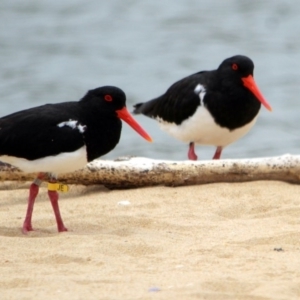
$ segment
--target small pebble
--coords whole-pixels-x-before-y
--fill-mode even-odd
[[[283,252],[284,251],[283,248],[279,247],[281,248],[275,248],[272,250],[279,252]]]
[[[131,204],[130,201],[126,200],[122,200],[124,201],[120,201],[116,204],[123,206],[127,206]]]
[[[152,287],[148,289],[148,292],[157,292],[161,291],[161,289],[157,287]]]
[[[185,266],[183,265],[176,265],[175,268],[183,268]]]

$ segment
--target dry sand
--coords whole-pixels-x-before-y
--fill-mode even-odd
[[[34,211],[33,225],[36,230],[25,237],[20,230],[25,215],[28,184],[2,183],[1,188],[0,214],[1,266],[0,299],[208,299],[300,299],[300,186],[279,182],[260,181],[247,183],[214,184],[175,188],[163,187],[110,191],[102,187],[71,186],[69,194],[61,194],[60,207],[65,224],[70,230],[66,233],[57,233],[54,218],[45,188],[41,189]],[[130,206],[117,205],[121,201],[130,201]]]

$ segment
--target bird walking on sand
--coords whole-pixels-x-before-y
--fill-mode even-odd
[[[237,55],[232,57],[225,59],[216,70],[208,71],[202,71],[182,79],[173,84],[163,95],[159,97],[144,103],[135,104],[133,114],[141,114],[157,120],[161,128],[172,136],[184,142],[189,143],[188,158],[191,160],[197,160],[197,156],[194,149],[195,144],[208,145],[213,145],[217,149],[212,159],[220,159],[223,148],[237,140],[246,134],[252,127],[256,121],[258,113],[262,104],[271,112],[271,107],[260,91],[254,80],[253,75],[254,65],[251,59],[245,56]]]
[[[150,142],[150,137],[131,116],[126,107],[126,95],[121,89],[111,86],[105,86],[88,91],[84,97],[78,102],[67,102],[55,104],[48,104],[17,112],[0,119],[0,161],[10,164],[27,173],[38,173],[36,178],[30,186],[27,211],[22,230],[24,234],[33,230],[32,223],[32,216],[34,204],[41,184],[44,179],[48,181],[48,193],[53,209],[59,232],[67,231],[60,214],[58,202],[58,190],[63,187],[57,183],[57,175],[83,168],[87,163],[111,151],[118,143],[120,138],[122,125],[121,119],[126,122],[143,137]]]

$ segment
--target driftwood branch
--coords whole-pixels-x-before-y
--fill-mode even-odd
[[[300,155],[286,155],[275,157],[248,159],[201,161],[163,161],[144,158],[130,157],[120,158],[115,161],[96,160],[90,163],[83,169],[72,173],[59,175],[59,181],[64,183],[89,185],[96,184],[102,184],[110,188],[128,188],[159,185],[176,186],[223,182],[240,182],[260,180],[276,180],[294,183],[300,183]],[[34,178],[36,174],[26,174],[11,166],[4,165],[0,167],[0,180],[5,181],[30,181]]]

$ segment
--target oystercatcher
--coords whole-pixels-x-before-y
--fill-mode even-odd
[[[253,78],[254,65],[251,59],[245,56],[237,55],[224,60],[216,70],[208,71],[202,71],[182,79],[175,83],[161,96],[147,102],[136,104],[133,113],[140,114],[156,119],[159,123],[160,127],[174,137],[185,142],[189,143],[188,159],[193,160],[198,160],[194,150],[194,144],[213,145],[217,147],[213,159],[219,159],[223,148],[240,138],[248,132],[255,122],[262,103],[271,112],[271,107],[258,88]]]
[[[91,90],[78,102],[67,102],[56,104],[49,104],[17,112],[0,119],[0,161],[8,163],[27,173],[38,172],[37,176],[30,187],[27,211],[22,230],[24,234],[33,230],[31,221],[34,203],[39,190],[39,187],[43,180],[48,180],[48,193],[54,212],[59,232],[67,231],[60,214],[57,190],[64,189],[57,182],[57,174],[69,172],[82,168],[89,162],[111,151],[119,143],[122,125],[121,119],[125,121],[145,139],[151,141],[150,137],[131,116],[126,107],[126,95],[121,89],[111,86],[105,86]]]

